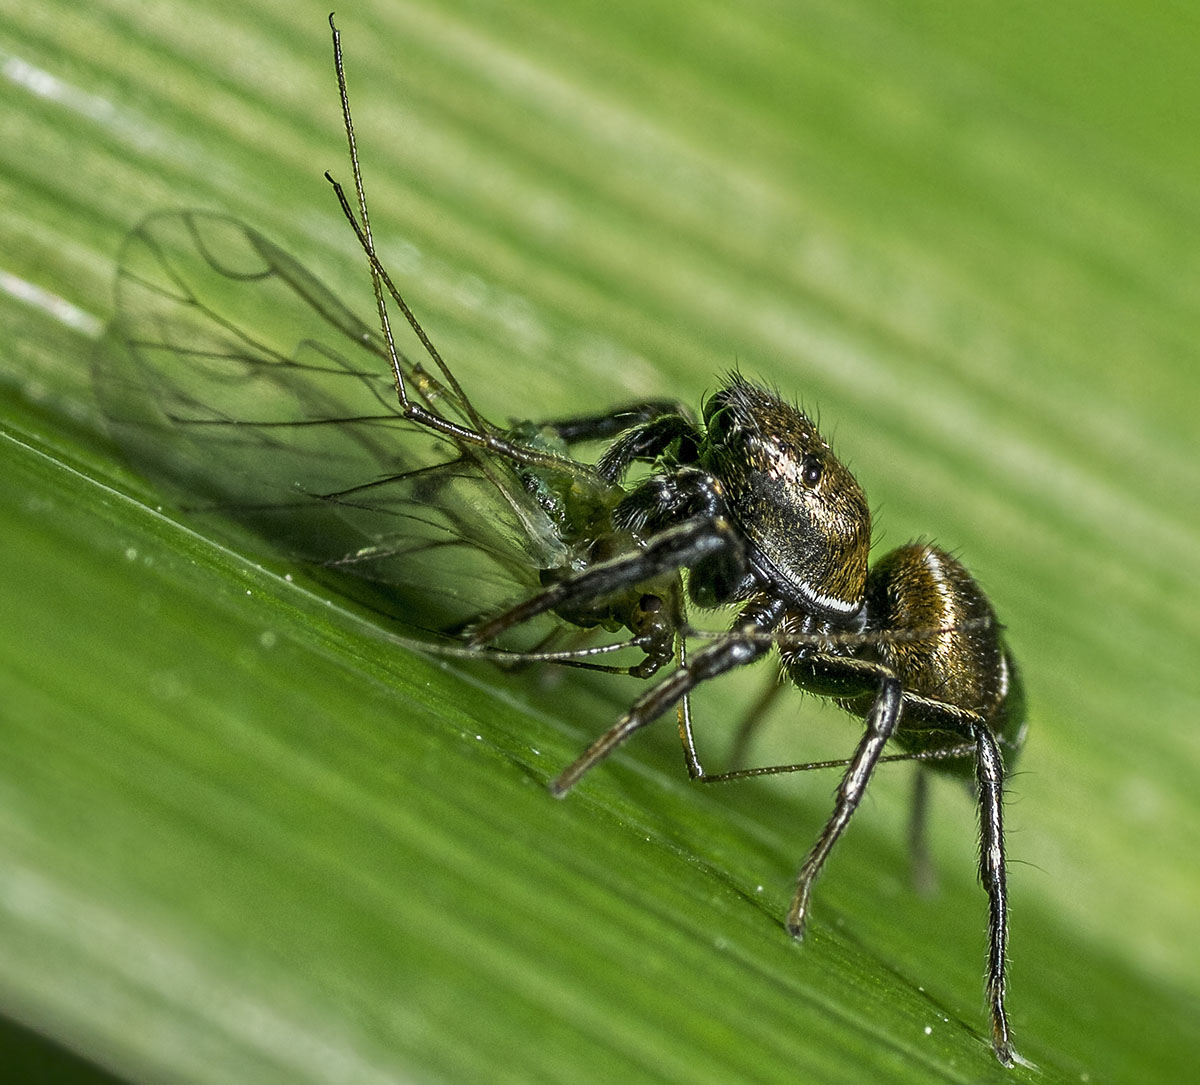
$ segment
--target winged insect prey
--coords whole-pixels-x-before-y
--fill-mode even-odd
[[[551,787],[559,796],[633,734],[676,707],[689,774],[705,782],[845,765],[833,812],[801,869],[786,927],[802,937],[815,880],[882,760],[916,760],[919,769],[972,779],[980,818],[980,875],[989,900],[987,991],[994,1054],[1007,1066],[1017,1061],[1006,1016],[1007,891],[1003,823],[1004,753],[1014,757],[1024,739],[1023,694],[1018,672],[987,596],[958,560],[930,543],[908,543],[868,566],[871,519],[863,491],[804,412],[735,372],[725,378],[697,417],[671,401],[651,401],[583,417],[498,427],[477,412],[378,258],[370,228],[337,29],[333,28],[335,61],[354,178],[354,202],[329,178],[366,257],[377,305],[378,331],[367,327],[296,261],[251,228],[222,216],[186,211],[153,216],[134,231],[121,256],[114,331],[124,350],[97,378],[119,437],[135,463],[199,506],[241,522],[296,557],[386,588],[400,613],[415,605],[468,634],[461,652],[478,655],[515,642],[520,656],[651,676],[676,660]],[[865,722],[864,735],[847,761],[766,766],[714,775],[703,771],[692,732],[689,696],[702,683],[774,653],[796,687],[829,699]],[[684,588],[693,607],[738,610],[730,629],[689,653]],[[624,641],[556,652],[555,630],[626,630]],[[388,306],[398,308],[431,364],[411,360],[397,348]],[[621,668],[594,661],[611,647],[637,648],[644,658]],[[471,578],[444,575],[447,553],[472,565]],[[577,458],[578,445],[605,442],[594,463]]]
[[[339,587],[367,585],[366,599],[389,613],[437,630],[462,625],[633,541],[609,526],[609,515],[624,490],[571,456],[571,446],[590,434],[576,427],[560,437],[552,424],[523,423],[505,430],[485,420],[461,391],[400,354],[395,359],[425,410],[459,427],[481,426],[499,441],[520,441],[530,462],[517,462],[482,445],[405,420],[389,376],[386,344],[296,260],[251,227],[225,216],[192,210],[152,214],[127,237],[118,260],[114,321],[93,373],[97,391],[117,443],[134,466],[214,525],[237,523],[277,550],[337,578]],[[671,657],[679,577],[659,578],[656,613],[644,612],[643,592],[575,608],[568,617],[578,628],[637,626],[629,641],[644,657],[633,669],[655,669]],[[507,646],[528,651],[563,625],[556,619]],[[574,650],[580,664],[612,646],[591,645]]]

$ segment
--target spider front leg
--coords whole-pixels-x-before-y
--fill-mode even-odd
[[[597,624],[597,611],[605,610],[608,617],[632,628],[630,599],[609,604],[604,600],[630,590],[643,602],[658,597],[642,595],[636,589],[667,576],[677,578],[680,570],[691,569],[701,583],[740,584],[747,574],[744,543],[728,517],[725,503],[711,475],[692,467],[679,467],[674,471],[650,477],[630,493],[613,509],[612,524],[624,552],[594,562],[580,571],[550,585],[537,594],[477,627],[472,634],[469,646],[478,647],[538,615],[551,611],[577,624]],[[665,662],[663,650],[671,645],[677,626],[672,626],[655,646],[656,669]]]
[[[745,607],[729,634],[698,652],[636,700],[628,712],[611,728],[597,740],[552,783],[551,790],[556,797],[564,796],[587,771],[604,759],[636,732],[651,723],[676,704],[683,702],[700,683],[757,660],[771,650],[771,642],[767,636],[783,617],[786,605],[778,600],[755,600]]]
[[[567,445],[591,441],[610,440],[630,429],[643,426],[665,416],[687,419],[687,410],[683,405],[671,400],[651,400],[646,402],[630,404],[597,415],[573,416],[563,419],[538,422],[536,428],[548,431]]]
[[[480,647],[512,628],[549,611],[559,612],[680,570],[704,559],[730,550],[737,542],[733,529],[723,518],[705,519],[689,521],[655,536],[642,547],[591,566],[550,586],[474,629],[468,643],[468,647]]]
[[[596,472],[607,482],[620,483],[634,462],[654,463],[664,455],[673,465],[694,462],[702,436],[686,407],[670,400],[652,400],[631,404],[598,414],[522,423],[510,432],[510,436],[536,444],[538,437],[550,436],[567,448],[576,444],[606,440],[611,442],[596,463]]]

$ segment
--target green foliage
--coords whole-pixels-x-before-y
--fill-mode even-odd
[[[347,174],[323,8],[266,0],[251,4],[7,4],[1,35],[0,225],[0,1009],[121,1078],[222,1081],[561,1080],[980,1081],[1040,1077],[991,1060],[980,991],[985,901],[975,882],[971,802],[951,786],[934,794],[940,893],[925,901],[909,891],[903,846],[906,772],[887,768],[820,883],[810,938],[794,946],[780,924],[796,866],[827,812],[830,777],[708,789],[687,785],[667,721],[556,804],[542,785],[628,702],[633,682],[498,672],[421,657],[388,644],[377,621],[293,568],[211,540],[124,466],[106,441],[87,377],[121,238],[146,211],[186,205],[233,213],[275,239],[367,314],[370,285],[321,173]],[[886,546],[923,533],[957,549],[990,591],[1024,667],[1031,703],[1031,739],[1010,785],[1013,1025],[1019,1048],[1047,1080],[1179,1080],[1194,1063],[1198,995],[1197,594],[1196,408],[1200,314],[1196,25],[1125,5],[958,7],[875,2],[844,5],[471,5],[365,3],[339,12],[377,236],[387,261],[466,386],[496,417],[559,413],[654,394],[692,402],[735,364],[818,407],[872,500]],[[786,695],[759,756],[835,756],[854,740],[844,721]],[[756,681],[711,690],[697,711],[715,762]],[[28,1056],[23,1032],[0,1033],[14,1060]]]

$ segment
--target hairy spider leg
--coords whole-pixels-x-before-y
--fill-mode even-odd
[[[866,718],[866,731],[848,765],[836,795],[834,810],[801,867],[786,926],[795,937],[803,937],[812,888],[830,852],[856,810],[878,763],[885,760],[945,760],[974,753],[980,828],[980,878],[989,899],[989,933],[986,986],[994,1049],[1000,1062],[1011,1067],[1015,1058],[1006,1012],[1007,896],[1002,804],[1004,772],[999,744],[979,714],[904,691],[899,678],[887,667],[874,662],[817,653],[802,658],[805,675],[796,673],[797,663],[788,669],[799,686],[825,692],[834,684],[842,694],[860,682],[863,689],[878,689]],[[893,756],[881,755],[886,742],[897,732],[905,707],[911,711],[902,721],[905,731],[927,730],[957,734],[971,743]],[[687,707],[681,704],[681,727],[689,769],[694,778],[710,782],[828,767],[840,762],[823,762],[745,770],[706,777],[696,756]],[[611,741],[602,756],[618,743]]]
[[[539,615],[620,590],[690,566],[703,558],[728,550],[733,530],[724,519],[697,518],[655,535],[642,548],[590,566],[580,572],[554,584],[475,628],[468,642],[468,646],[480,646],[496,638],[506,631]]]
[[[930,896],[936,888],[936,875],[928,844],[929,772],[919,767],[914,773],[907,838],[913,887],[922,896]],[[720,773],[707,773],[701,768],[692,737],[689,702],[686,698],[680,705],[680,733],[690,778],[702,783],[719,783],[755,777],[849,766],[850,758],[736,769]],[[727,762],[736,765],[745,762],[753,739],[783,690],[786,677],[780,669],[772,674],[738,724],[729,747]],[[881,756],[878,762],[944,760],[959,759],[975,755],[972,745],[954,745],[937,750],[908,752]]]
[[[987,727],[978,727],[975,737],[978,745],[976,769],[980,818],[980,875],[989,899],[989,942],[986,981],[994,1048],[998,1061],[1007,1066],[1013,1065],[1016,1059],[1005,1008],[1007,950],[1007,896],[1005,855],[1003,829],[1003,791],[1004,769],[998,744]]]
[[[737,668],[754,662],[771,650],[771,640],[761,635],[771,631],[783,617],[787,605],[782,600],[758,599],[744,607],[727,635],[701,649],[634,701],[630,709],[574,762],[563,771],[551,785],[551,792],[561,798],[591,769],[637,732],[657,719],[673,706],[682,702],[700,684]]]
[[[679,732],[689,777],[696,782],[706,784],[719,784],[755,778],[848,767],[852,764],[853,758],[839,758],[793,763],[746,767],[715,773],[708,772],[702,766],[696,744],[690,706],[690,696],[684,695],[678,706]],[[942,747],[881,755],[876,763],[905,762],[941,762],[974,758],[976,751],[974,743],[957,743]],[[782,686],[774,676],[768,691],[772,696],[762,695],[752,708],[747,718],[758,713]],[[680,652],[682,666],[687,667],[686,647],[681,641]],[[822,639],[820,634],[813,634],[814,642]],[[796,640],[794,635],[788,635],[789,642]],[[923,779],[926,773],[918,773],[918,779]],[[741,736],[735,733],[735,742]]]
[[[905,732],[928,731],[955,734],[973,744],[980,827],[980,878],[989,899],[988,943],[986,985],[994,1047],[998,1060],[1012,1066],[1014,1058],[1005,1005],[1008,902],[1002,814],[1004,768],[998,744],[985,720],[978,713],[903,690],[902,682],[890,668],[876,662],[816,653],[790,660],[785,650],[785,666],[800,688],[845,697],[878,689],[866,717],[867,728],[838,789],[834,812],[802,865],[787,922],[788,930],[802,938],[811,890],[832,847],[856,810],[886,742],[901,727]]]
[[[568,444],[611,439],[629,430],[666,415],[687,417],[687,409],[680,403],[670,400],[649,400],[624,405],[600,414],[568,417],[563,419],[547,420],[536,424],[538,428],[550,431],[561,440]]]

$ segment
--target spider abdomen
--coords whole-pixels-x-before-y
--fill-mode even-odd
[[[873,565],[868,578],[866,593],[867,629],[883,634],[863,646],[861,653],[883,664],[898,677],[908,698],[897,733],[898,743],[911,751],[945,745],[944,733],[921,726],[937,722],[923,713],[920,697],[977,714],[1011,755],[1019,748],[1024,718],[1023,694],[1019,675],[1004,640],[1003,630],[986,595],[965,567],[948,552],[927,542],[913,542],[893,550]]]

